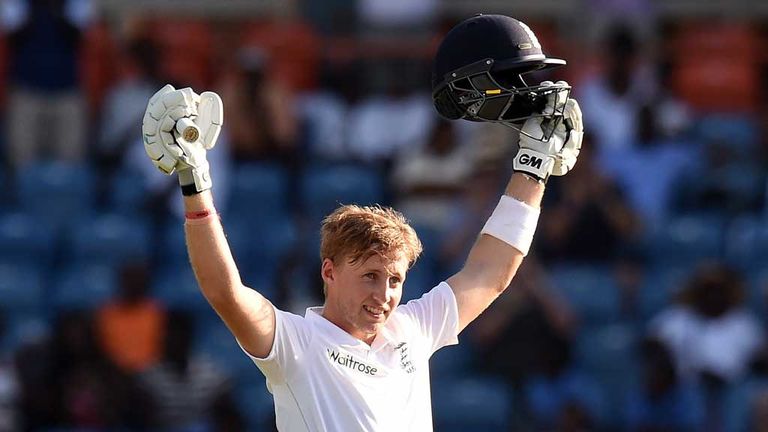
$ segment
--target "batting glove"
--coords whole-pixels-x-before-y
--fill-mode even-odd
[[[557,92],[549,93],[547,104],[543,112],[544,116],[530,118],[524,123],[519,140],[519,150],[513,162],[513,170],[524,173],[544,183],[550,175],[561,176],[569,172],[575,164],[580,150],[583,138],[583,124],[581,110],[576,99],[560,97]],[[533,137],[547,135],[545,129],[551,126],[555,120],[546,116],[562,109],[563,113],[563,121],[557,121],[555,128],[548,141],[539,140]],[[543,81],[540,86],[550,86],[554,84],[550,81]],[[568,84],[562,81],[557,84]]]
[[[172,85],[166,85],[150,98],[143,120],[142,131],[145,150],[155,166],[164,173],[169,175],[177,172],[184,195],[190,195],[210,189],[212,185],[206,153],[215,146],[223,123],[223,104],[220,97],[215,93],[207,91],[198,96],[191,88],[176,90]]]

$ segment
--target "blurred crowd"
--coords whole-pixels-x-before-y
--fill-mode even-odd
[[[186,257],[177,179],[160,174],[145,158],[139,127],[148,98],[165,83],[219,92],[225,104],[225,128],[210,156],[215,199],[245,284],[265,294],[276,306],[298,313],[322,301],[318,252],[320,219],[341,203],[388,204],[406,213],[425,246],[424,254],[407,276],[403,301],[416,298],[458,269],[509,178],[517,133],[504,126],[442,121],[433,110],[429,86],[431,56],[442,35],[463,17],[442,13],[439,0],[297,2],[291,13],[209,18],[135,13],[111,18],[89,0],[7,0],[0,2],[0,93],[3,132],[0,136],[0,362],[0,430],[274,430],[273,407],[263,379],[200,295]],[[646,1],[584,1],[601,14],[592,21],[556,15],[515,16],[531,26],[549,55],[568,59],[568,67],[528,78],[532,81],[567,79],[584,112],[587,134],[577,166],[567,177],[550,179],[532,253],[503,297],[463,333],[460,345],[437,352],[432,363],[435,430],[530,430],[729,431],[768,430],[768,291],[766,205],[767,93],[765,18],[658,17]]]

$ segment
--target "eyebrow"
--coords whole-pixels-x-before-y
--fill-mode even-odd
[[[381,274],[382,272],[381,270],[373,268],[369,269],[364,269],[364,273],[372,273]],[[393,273],[387,272],[387,275],[391,277],[393,276],[398,278],[403,279],[404,276],[398,273]]]

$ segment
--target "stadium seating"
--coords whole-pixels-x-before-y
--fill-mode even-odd
[[[100,214],[78,221],[68,234],[67,260],[71,262],[98,263],[114,265],[129,261],[145,261],[149,258],[150,236],[150,230],[148,224],[139,217],[129,217],[116,214]]]
[[[0,266],[0,304],[5,311],[13,312],[41,313],[45,308],[44,286],[46,273],[43,267],[31,263],[21,264],[10,261],[1,261]]]
[[[154,279],[152,283],[152,294],[170,309],[179,309],[189,311],[195,313],[209,313],[210,307],[201,292],[191,267],[188,263],[168,263],[168,265],[161,268],[154,274]]]
[[[363,166],[347,165],[315,165],[307,169],[301,180],[301,193],[304,213],[313,229],[318,226],[323,217],[329,214],[341,204],[354,204],[365,205],[384,202],[384,181],[381,175],[377,170]]]
[[[768,318],[768,268],[762,267],[756,267],[751,271],[746,273],[746,279],[745,283],[746,295],[745,301],[748,308],[756,314],[765,323]]]
[[[21,264],[26,263],[32,263],[36,265],[45,266],[49,265],[55,256],[57,243],[54,231],[46,224],[39,222],[30,214],[17,212],[0,215],[0,259]]]
[[[729,224],[726,237],[725,250],[725,255],[728,262],[740,269],[747,270],[763,267],[768,260],[768,225],[765,218],[761,216],[748,215],[734,220]]]
[[[745,432],[755,430],[753,422],[755,419],[755,404],[758,398],[764,398],[768,391],[768,380],[764,377],[750,377],[733,385],[727,389],[724,399],[724,426],[723,430],[729,432]]]
[[[95,184],[92,166],[62,162],[41,162],[33,169],[19,171],[16,176],[17,194],[21,209],[54,229],[60,229],[77,220],[87,215],[93,210]]]
[[[240,348],[236,340],[223,321],[216,316],[210,318],[198,320],[196,328],[195,347],[195,351],[203,354],[214,360],[218,366],[235,376],[249,372],[255,365]]]
[[[107,201],[107,210],[108,212],[134,216],[138,213],[144,213],[146,202],[148,195],[147,179],[145,175],[129,170],[123,169],[114,175],[111,181]]]
[[[430,290],[440,282],[437,277],[433,263],[428,259],[421,259],[409,270],[406,276],[406,280],[403,286],[403,291],[401,303],[405,303],[410,300],[418,298]]]
[[[257,431],[268,430],[273,430],[275,426],[275,410],[272,395],[267,389],[264,378],[257,369],[254,364],[252,370],[244,380],[242,374],[239,378],[238,384],[235,388],[235,398],[240,411],[244,416],[249,430]],[[255,375],[255,379],[249,378]]]
[[[55,275],[52,285],[52,295],[51,300],[54,307],[58,310],[77,310],[81,309],[92,310],[105,303],[115,296],[117,289],[117,281],[115,269],[110,265],[79,262],[61,270]]]
[[[576,350],[576,364],[596,380],[600,387],[605,402],[601,414],[602,422],[615,426],[620,420],[619,411],[625,398],[626,392],[635,384],[639,374],[637,351],[639,340],[638,330],[628,324],[615,323],[596,327],[589,327],[580,331],[577,337]]]
[[[702,116],[696,120],[694,127],[694,135],[702,142],[711,142],[716,141],[728,143],[729,149],[738,151],[738,156],[751,156],[759,143],[760,131],[760,126],[757,120],[749,116],[723,113],[719,114],[715,113]]]
[[[435,430],[443,432],[488,431],[497,431],[508,430],[511,414],[512,398],[508,389],[502,381],[492,378],[470,377],[462,377],[451,380],[446,377],[435,383],[432,390],[433,406],[433,421]]]
[[[8,358],[23,345],[38,342],[46,337],[50,331],[50,324],[44,317],[37,313],[15,313],[11,312],[5,314],[4,321],[4,328],[0,337],[0,357]]]
[[[716,214],[700,213],[677,216],[665,223],[656,233],[651,234],[649,256],[654,264],[692,266],[704,259],[718,259],[722,256],[725,226],[724,219]]]
[[[290,192],[289,175],[285,168],[276,163],[245,163],[236,166],[232,175],[232,185],[228,206],[225,214],[234,215],[245,215],[255,223],[268,224],[289,216],[289,202]]]
[[[662,265],[657,267],[647,269],[645,273],[644,278],[636,298],[636,310],[643,322],[650,319],[668,305],[674,300],[674,296],[682,287],[690,273],[690,269],[671,265]]]
[[[470,341],[466,340],[462,340],[460,344],[448,346],[441,349],[434,353],[430,360],[430,374],[432,378],[437,380],[452,379],[464,375],[468,369],[472,366],[472,362],[476,358],[476,354]]]
[[[549,273],[554,289],[562,295],[575,309],[584,320],[591,323],[605,323],[618,319],[620,312],[621,292],[615,280],[611,269],[603,266],[581,265],[558,265],[550,268]]]

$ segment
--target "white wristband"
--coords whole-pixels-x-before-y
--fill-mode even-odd
[[[540,210],[506,195],[504,195],[482,229],[481,234],[486,234],[501,240],[519,250],[525,256],[527,255],[531,245],[538,221]]]

